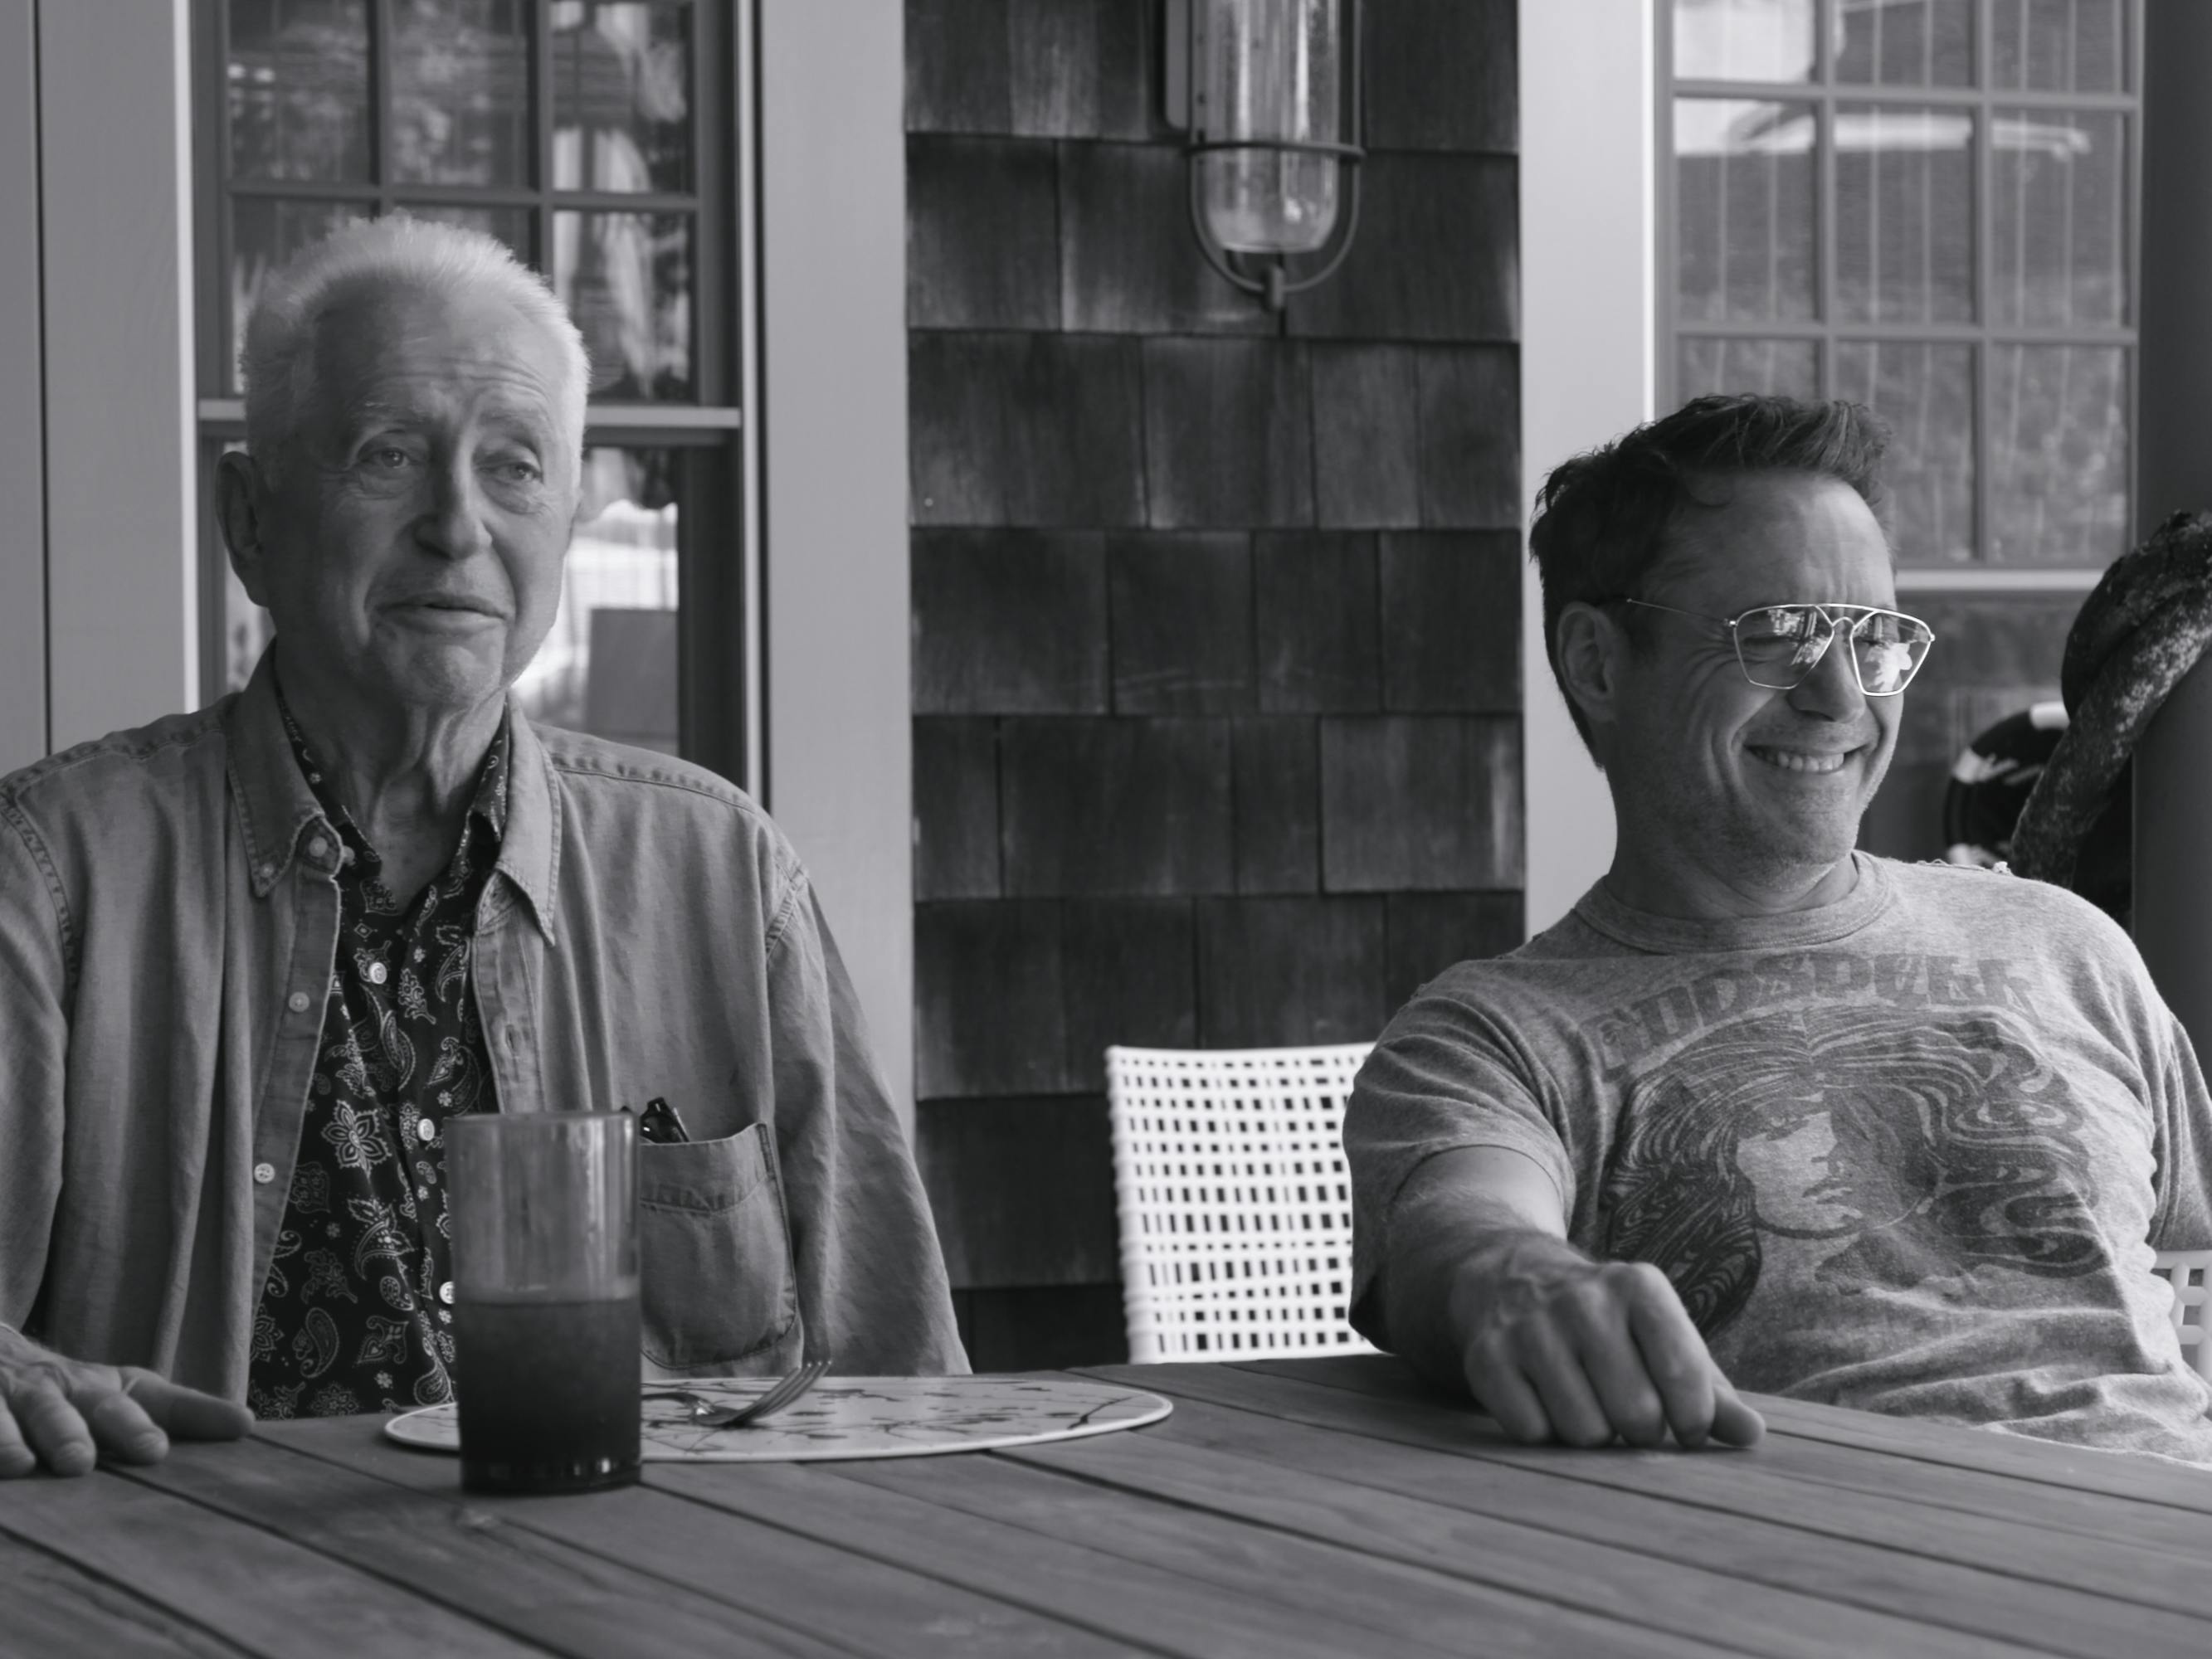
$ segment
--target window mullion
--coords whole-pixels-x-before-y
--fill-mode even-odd
[[[532,34],[532,105],[533,122],[535,205],[533,210],[532,246],[535,264],[549,283],[552,280],[553,246],[550,208],[553,168],[553,58],[550,4],[542,2],[531,8]]]
[[[375,210],[380,217],[392,211],[392,118],[394,111],[392,41],[392,0],[373,0],[368,10],[370,45],[368,112],[372,125],[372,176],[379,191]]]
[[[1971,447],[1973,462],[1974,545],[1977,564],[1991,564],[1994,491],[1992,423],[1995,406],[1990,337],[1994,288],[1993,189],[1993,108],[1995,0],[1977,0],[1976,81],[1983,94],[1976,112],[1972,181],[1975,294],[1974,319],[1982,337],[1972,349],[1973,428]]]

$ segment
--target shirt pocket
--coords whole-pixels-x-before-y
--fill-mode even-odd
[[[644,1353],[653,1364],[676,1371],[734,1364],[773,1346],[789,1332],[797,1316],[797,1299],[787,1222],[771,1128],[757,1122],[733,1136],[708,1141],[667,1144],[640,1143],[638,1216]]]

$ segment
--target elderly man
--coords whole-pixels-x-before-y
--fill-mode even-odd
[[[756,805],[722,779],[662,756],[531,725],[507,693],[551,625],[577,501],[587,371],[580,336],[550,293],[488,237],[450,227],[392,219],[344,230],[299,258],[258,306],[246,342],[248,455],[225,458],[218,499],[234,570],[276,621],[276,640],[245,690],[206,709],[82,745],[0,781],[0,1474],[159,1456],[167,1433],[226,1437],[264,1416],[412,1408],[467,1385],[452,1340],[443,1127],[464,1112],[606,1109],[665,1097],[685,1138],[640,1148],[645,1361],[663,1373],[769,1372],[819,1356],[863,1374],[964,1370],[938,1247],[912,1162],[871,1059],[854,996],[799,860]]]
[[[1620,835],[1612,868],[1565,920],[1504,959],[1462,964],[1426,987],[1392,1024],[1359,1080],[1346,1126],[1357,1205],[1354,1322],[1528,1440],[1751,1443],[1762,1428],[1734,1386],[1883,1412],[1934,1415],[2052,1439],[2212,1462],[2211,1391],[2182,1362],[2152,1248],[2212,1245],[2207,1186],[2212,1108],[2190,1046],[2124,935],[2093,907],[2059,889],[1981,870],[1894,863],[1853,852],[1860,821],[1893,752],[1903,694],[1933,637],[1897,610],[1889,550],[1874,513],[1881,439],[1859,409],[1745,397],[1704,399],[1553,474],[1534,533],[1553,671],[1613,793]]]

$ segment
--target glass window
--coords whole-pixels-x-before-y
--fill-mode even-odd
[[[732,329],[700,322],[736,315],[734,195],[732,32],[744,7],[703,0],[197,0],[197,61],[222,96],[197,99],[204,285],[202,434],[207,474],[206,657],[210,695],[241,685],[269,640],[270,623],[231,577],[212,518],[214,461],[243,435],[236,355],[246,319],[271,274],[299,250],[347,221],[402,213],[481,228],[547,275],[584,333],[593,370],[582,502],[554,628],[516,689],[535,719],[741,768],[743,673],[730,668],[728,642],[746,638],[743,580],[717,556],[695,582],[680,573],[738,540],[740,460]]]
[[[1672,402],[1726,391],[1787,392],[1864,401],[1892,428],[1890,528],[1904,568],[2096,571],[2124,549],[2131,532],[2131,430],[2136,311],[2131,238],[2136,181],[2138,0],[1673,0],[1666,85],[1674,151],[1662,175],[1661,268],[1672,273],[1660,316]]]

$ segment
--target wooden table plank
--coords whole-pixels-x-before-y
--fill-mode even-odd
[[[1932,1627],[1921,1621],[1716,1572],[1690,1563],[1499,1519],[1495,1516],[1358,1482],[1373,1443],[1182,1400],[1170,1420],[1127,1441],[1084,1441],[1010,1451],[1004,1456],[1356,1549],[1722,1646],[1788,1659],[1849,1659],[1909,1650],[1933,1659],[1985,1659],[2021,1651],[2016,1644]],[[1286,1439],[1304,1455],[1281,1461]]]
[[[526,1659],[532,1650],[472,1619],[402,1595],[372,1573],[251,1525],[103,1470],[84,1477],[11,1483],[0,1506],[0,1531],[46,1550],[109,1582],[122,1583],[186,1623],[221,1632],[240,1648],[268,1659],[294,1659],[303,1651],[378,1659],[408,1651],[465,1659]],[[185,1461],[192,1449],[179,1446],[171,1452],[172,1462]],[[220,1456],[240,1448],[196,1448]]]
[[[1334,1540],[1258,1524],[1217,1509],[1201,1510],[1125,1486],[1093,1482],[1083,1475],[992,1457],[843,1463],[833,1471],[839,1479],[1005,1522],[1133,1562],[1157,1566],[1329,1622],[1352,1625],[1392,1652],[1463,1653],[1469,1629],[1480,1629],[1487,1654],[1601,1656],[1705,1653],[1711,1646],[1677,1640],[1637,1620],[1597,1615],[1455,1578],[1429,1565],[1357,1553]],[[1109,1469],[1146,1443],[1147,1430],[1077,1443],[1094,1449],[1094,1462]]]
[[[1277,1656],[1333,1659],[1373,1647],[1373,1639],[1351,1624],[1284,1607],[1273,1595],[1237,1594],[1195,1578],[884,1490],[855,1502],[854,1482],[823,1478],[823,1470],[809,1465],[749,1465],[737,1481],[730,1468],[672,1463],[648,1466],[649,1483],[783,1527],[1136,1644],[1198,1659],[1273,1659]]]
[[[434,1499],[285,1449],[258,1436],[241,1443],[174,1446],[162,1463],[128,1472],[128,1478],[272,1532],[333,1559],[347,1562],[423,1601],[460,1612],[544,1650],[586,1659],[619,1654],[655,1659],[688,1652],[781,1655],[814,1659],[846,1651],[829,1642],[629,1570],[596,1554],[527,1530],[484,1510]]]
[[[2051,1533],[2014,1522],[1996,1525],[1916,1501],[1907,1475],[1919,1465],[1901,1462],[1896,1489],[1879,1493],[1826,1486],[1814,1492],[1765,1465],[1759,1453],[1723,1450],[1686,1455],[1678,1449],[1642,1450],[1620,1446],[1593,1452],[1557,1446],[1528,1447],[1506,1438],[1488,1419],[1434,1398],[1376,1397],[1269,1373],[1231,1370],[1266,1390],[1291,1389],[1309,1399],[1334,1397],[1359,1401],[1366,1425],[1389,1425],[1397,1437],[1482,1460],[1548,1472],[1838,1538],[1869,1542],[2020,1577],[2038,1585],[2062,1586],[2195,1617],[2212,1619],[2203,1594],[2203,1571],[2197,1562],[2128,1540]]]
[[[1742,1454],[1590,1452],[1510,1447],[1476,1437],[1495,1428],[1455,1408],[1376,1401],[1350,1391],[1258,1373],[1175,1365],[1098,1368],[1101,1377],[1341,1433],[1370,1446],[1333,1449],[1326,1466],[1310,1462],[1311,1445],[1286,1443],[1268,1455],[1284,1462],[1489,1514],[1533,1528],[1600,1540],[1738,1577],[2089,1659],[2107,1659],[2123,1635],[2127,1651],[2197,1656],[2212,1650],[2212,1620],[2021,1577],[2000,1560],[1995,1566],[1964,1564],[1883,1535],[1879,1526],[1865,1522],[1856,1535],[1838,1535],[1834,1517],[1801,1500],[1779,1517],[1680,1498],[1671,1488],[1703,1464],[1733,1475],[1753,1461]],[[1672,1468],[1659,1478],[1626,1475],[1634,1459]]]
[[[263,1435],[286,1448],[443,1500],[494,1514],[505,1522],[622,1561],[633,1570],[687,1585],[708,1596],[785,1622],[806,1624],[821,1636],[860,1652],[921,1656],[934,1652],[983,1659],[1048,1655],[1062,1659],[1097,1659],[1138,1650],[988,1596],[860,1556],[738,1513],[644,1486],[586,1495],[501,1499],[459,1492],[456,1460],[397,1448],[380,1434],[381,1419],[312,1419],[265,1427]]]
[[[1778,1435],[1806,1438],[1949,1468],[2005,1475],[2041,1484],[2212,1516],[2212,1468],[2033,1439],[1949,1423],[1891,1416],[1761,1395],[1747,1396]],[[1231,1367],[1401,1398],[1442,1399],[1399,1360],[1373,1356],[1259,1362]]]
[[[0,1655],[50,1659],[52,1656],[97,1654],[103,1659],[234,1659],[247,1651],[67,1561],[9,1538],[0,1538]]]
[[[1805,1482],[1895,1497],[2009,1522],[2165,1549],[2199,1561],[2212,1534],[2212,1523],[2197,1510],[2094,1489],[2072,1481],[2055,1485],[2033,1479],[2019,1469],[1997,1474],[1978,1467],[1895,1453],[1887,1445],[1851,1432],[1851,1424],[1869,1414],[1759,1397],[1761,1406],[1802,1409],[1817,1425],[1841,1419],[1842,1435],[1815,1438],[1785,1419],[1754,1453],[1762,1469]],[[1267,1363],[1233,1368],[1313,1381],[1379,1398],[1451,1404],[1409,1371],[1391,1363],[1331,1361]],[[2106,1463],[2137,1462],[2106,1453],[2038,1444],[2031,1451],[2058,1453],[2060,1461],[2087,1458]],[[2173,1469],[2159,1464],[2150,1470],[2154,1490],[2172,1491]],[[1960,1435],[1995,1438],[1958,1425],[1934,1425],[1946,1443]],[[2212,1473],[2182,1470],[2191,1483],[2212,1486]]]

